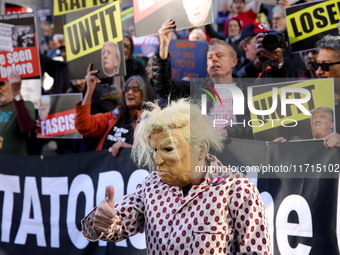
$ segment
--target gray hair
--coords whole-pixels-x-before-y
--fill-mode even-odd
[[[340,36],[338,36],[326,35],[316,43],[316,48],[317,46],[318,50],[323,49],[327,49],[336,51],[338,59],[339,57],[340,59]]]
[[[236,51],[234,49],[231,45],[226,42],[216,38],[212,38],[210,42],[210,46],[209,47],[213,46],[214,45],[219,44],[224,46],[227,47],[230,57],[231,58],[237,57]]]
[[[40,100],[40,104],[43,105],[50,105],[51,97],[48,95],[45,95],[41,96]]]
[[[274,16],[275,13],[279,11],[280,12],[282,13],[283,17],[286,17],[285,11],[279,6],[275,6],[272,10],[272,15]]]
[[[240,41],[238,46],[241,51],[244,52],[243,46],[243,42],[245,42],[249,45],[251,42],[251,41],[255,35],[251,35],[251,36],[246,37],[242,40]]]
[[[65,42],[64,35],[62,34],[54,34],[53,37],[53,42],[54,40],[57,44],[59,41],[64,42]]]

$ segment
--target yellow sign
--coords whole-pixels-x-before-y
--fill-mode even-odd
[[[126,9],[122,11],[121,17],[122,21],[128,20],[129,19],[133,17],[134,16],[133,11],[133,6],[131,7]]]
[[[265,116],[259,116],[252,113],[251,114],[253,133],[256,133],[282,126],[282,120],[286,125],[310,118],[310,115],[306,115],[293,104],[287,106],[286,115],[281,116],[281,101],[282,103],[281,92],[281,88],[305,88],[311,92],[311,99],[307,103],[303,103],[302,106],[306,108],[308,112],[319,106],[327,106],[334,110],[333,93],[333,79],[322,79],[318,80],[308,80],[278,88],[277,84],[272,86],[268,86],[268,91],[264,93],[253,96],[252,100],[254,108],[258,110],[267,110],[271,108],[273,100],[273,95],[272,88],[277,86],[277,92],[278,102],[276,110],[272,114]],[[287,99],[300,99],[305,97],[306,95],[302,93],[292,93],[291,95],[287,94]],[[256,91],[254,86],[254,91]]]
[[[122,41],[122,31],[121,16],[119,2],[117,1],[104,6],[82,17],[64,25],[64,31],[66,47],[67,61],[71,61],[97,51],[101,49],[104,42],[109,41],[119,42]]]
[[[317,3],[309,7],[305,7],[301,4],[302,9],[286,16],[287,23],[287,30],[289,35],[290,43],[293,44],[297,42],[319,34],[336,28],[340,20],[340,0],[330,0]],[[290,7],[296,9],[300,7],[299,5]],[[307,4],[303,4],[306,6]]]
[[[113,0],[54,0],[54,16],[56,16],[64,14],[83,9],[96,6],[99,5],[104,4],[115,1]]]

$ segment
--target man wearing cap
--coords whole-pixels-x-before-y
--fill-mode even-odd
[[[253,22],[245,27],[242,31],[239,46],[244,50],[245,54],[240,60],[237,66],[234,71],[239,77],[248,78],[273,77],[281,78],[284,77],[288,77],[287,67],[284,64],[283,56],[283,52],[284,48],[278,48],[273,51],[269,51],[263,48],[262,44],[264,33],[267,33],[269,31],[265,23],[257,22]],[[285,46],[287,48],[287,42]]]

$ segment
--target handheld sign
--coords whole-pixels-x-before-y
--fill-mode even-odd
[[[333,124],[329,123],[328,132],[331,133],[331,129],[335,130],[335,122],[333,94],[333,79],[317,79],[315,80],[307,80],[300,82],[289,82],[258,86],[252,86],[252,103],[256,111],[250,108],[251,116],[251,125],[255,139],[260,140],[272,141],[279,137],[283,137],[289,140],[320,139],[325,137],[316,136],[315,132],[317,132],[316,128],[322,128],[321,122],[315,127],[313,120],[314,111],[318,111],[322,108],[323,111],[330,112],[326,116],[330,121],[333,120]],[[248,97],[251,96],[248,90]],[[277,90],[275,93],[275,87]]]
[[[165,0],[161,1],[149,0],[133,0],[134,12],[134,20],[136,32],[136,37],[157,34],[159,29],[164,22],[170,19],[174,20],[177,26],[176,29],[179,30],[209,24],[214,22],[212,8],[212,0]]]
[[[89,62],[93,64],[93,70],[99,70],[98,77],[103,78],[121,75],[125,75],[125,68],[123,38],[121,18],[119,2],[117,1],[112,3],[82,10],[70,13],[64,15],[64,29],[66,53],[69,70],[70,80],[75,79],[84,79]]]
[[[40,125],[37,129],[37,137],[40,138],[82,138],[82,135],[76,130],[74,121],[76,113],[75,106],[81,99],[81,93],[75,94],[65,94],[45,95],[40,98],[39,106],[38,110],[39,118],[38,120]]]
[[[104,4],[115,1],[113,0],[55,0],[54,3],[54,16],[57,16],[87,8],[93,7],[99,5]]]
[[[171,40],[169,47],[169,52],[171,56],[172,78],[176,80],[180,80],[184,77],[193,78],[206,78],[207,74],[207,56],[206,52],[208,48],[208,42],[204,41],[199,41],[177,40]]]
[[[304,51],[316,48],[316,42],[326,35],[339,35],[337,25],[340,21],[340,0],[330,0],[328,1],[315,1],[292,6],[285,9],[286,13],[287,29],[292,52],[293,53],[301,51]]]
[[[34,17],[34,13],[18,13],[20,14],[0,15],[0,81],[4,81],[8,80],[8,73],[15,69],[21,77],[22,79],[33,78],[40,78],[40,69],[37,38],[35,28]]]
[[[157,36],[153,36],[135,37],[135,35],[132,35],[133,42],[134,46],[134,55],[141,55],[144,57],[151,57],[154,55],[160,44],[160,43]]]

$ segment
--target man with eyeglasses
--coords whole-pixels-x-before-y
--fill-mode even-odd
[[[326,148],[340,148],[340,103],[339,105],[340,97],[340,36],[335,36],[327,35],[317,42],[317,47],[319,51],[317,58],[317,61],[311,63],[313,67],[316,71],[317,78],[334,78],[334,96],[335,104],[336,126],[336,132],[334,132],[325,137],[324,144]]]
[[[8,73],[8,81],[0,81],[0,153],[26,155],[28,154],[28,146],[27,142],[29,137],[29,133],[34,129],[35,125],[34,121],[35,117],[35,111],[33,103],[29,101],[23,101],[20,93],[21,85],[21,79],[19,75],[16,71]]]

